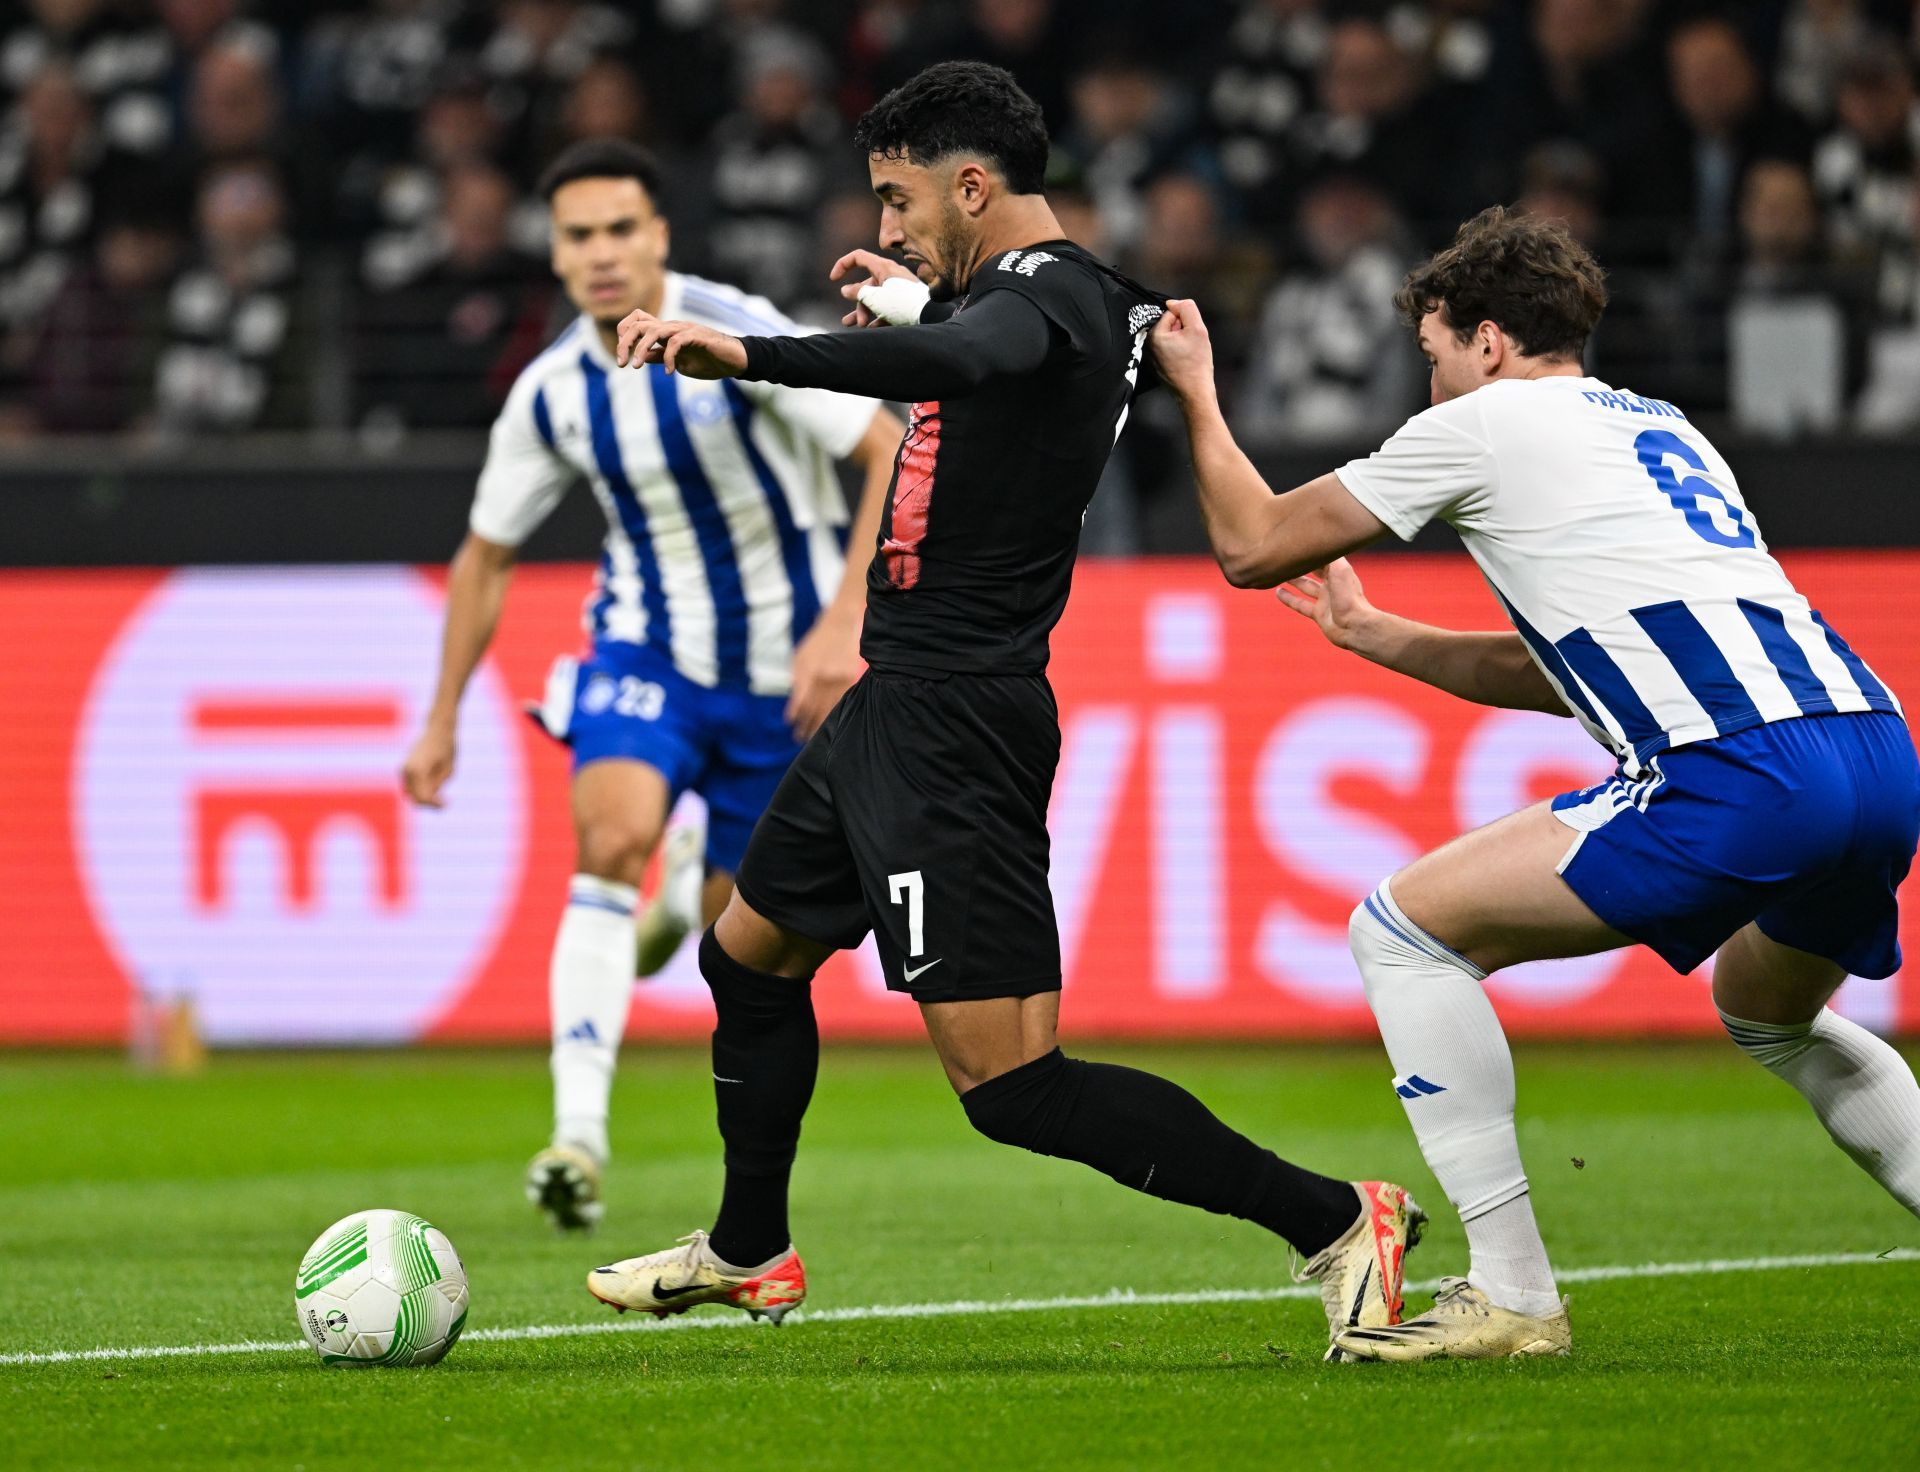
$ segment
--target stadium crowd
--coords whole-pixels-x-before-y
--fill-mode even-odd
[[[1899,433],[1920,428],[1920,106],[1915,86],[1920,6],[1895,0],[1053,0],[365,0],[11,0],[0,8],[0,435],[186,435],[314,427],[391,438],[413,429],[479,429],[565,314],[544,266],[544,212],[530,184],[567,141],[606,133],[646,140],[664,160],[678,263],[767,295],[805,320],[836,320],[824,272],[841,250],[871,241],[877,216],[847,134],[864,106],[929,60],[968,56],[1007,65],[1045,108],[1056,140],[1050,192],[1074,236],[1160,289],[1201,299],[1224,346],[1238,426],[1252,445],[1362,440],[1386,432],[1423,401],[1424,379],[1389,302],[1403,269],[1468,213],[1496,199],[1565,218],[1610,267],[1616,304],[1594,349],[1593,371],[1645,393],[1769,423]]]

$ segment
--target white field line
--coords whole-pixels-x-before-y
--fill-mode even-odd
[[[1118,1288],[1094,1295],[873,1305],[795,1311],[787,1322],[798,1325],[1136,1307],[1261,1303],[1318,1297],[1319,1289],[1309,1284],[1277,1287],[1150,1293]],[[1825,1268],[1920,1261],[1920,1249],[1894,1249],[1881,1254],[1835,1253],[1601,1266],[1560,1270],[1556,1276],[1560,1284]],[[473,1330],[463,1335],[463,1343],[522,1341],[616,1333],[648,1333],[753,1327],[748,1317],[731,1315],[655,1319],[644,1315],[570,1323]],[[242,1341],[233,1343],[0,1353],[0,1367],[295,1352],[310,1348],[304,1341]],[[1434,1290],[1439,1280],[1407,1284],[1409,1290]]]

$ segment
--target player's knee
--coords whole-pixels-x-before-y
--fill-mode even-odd
[[[1084,1066],[1066,1057],[1057,1047],[1044,1056],[978,1084],[960,1095],[960,1103],[974,1129],[990,1140],[1047,1155],[1079,1085],[1076,1070]]]
[[[1437,966],[1442,976],[1457,970],[1478,981],[1485,981],[1486,971],[1417,925],[1401,911],[1393,896],[1390,881],[1385,881],[1349,914],[1349,944],[1370,1002],[1379,987],[1392,977],[1433,974]]]
[[[605,818],[582,824],[577,833],[577,872],[639,886],[657,840],[657,833],[645,825],[618,818]]]
[[[729,955],[712,926],[701,935],[698,956],[700,970],[713,996],[717,1019],[723,1028],[743,1032],[765,1032],[781,1029],[793,1021],[812,1018],[810,980],[758,971]]]

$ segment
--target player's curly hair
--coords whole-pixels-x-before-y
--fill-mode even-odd
[[[1005,69],[976,61],[949,61],[929,66],[876,102],[855,125],[854,141],[865,153],[925,166],[960,153],[974,154],[995,165],[1015,194],[1041,193],[1049,155],[1049,139],[1042,110]]]
[[[1608,302],[1604,271],[1586,248],[1574,239],[1564,223],[1492,206],[1461,225],[1450,245],[1410,272],[1394,299],[1403,321],[1417,334],[1421,320],[1437,308],[1445,308],[1447,321],[1460,341],[1468,339],[1483,320],[1497,323],[1522,355],[1578,361]]]

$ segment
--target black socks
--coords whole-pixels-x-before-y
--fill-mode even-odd
[[[1254,1222],[1282,1237],[1309,1258],[1351,1228],[1362,1207],[1352,1185],[1293,1166],[1222,1123],[1198,1099],[1171,1082],[1139,1070],[1069,1058],[1058,1050],[981,1084],[960,1097],[974,1127],[989,1138],[1043,1155],[1082,1162],[1145,1194]]]
[[[753,971],[725,954],[710,927],[701,936],[698,964],[714,998],[717,1025],[712,1035],[712,1066],[719,1127],[725,1147],[726,1180],[721,1207],[709,1239],[713,1252],[734,1266],[756,1266],[784,1251],[791,1242],[787,1212],[788,1184],[804,1114],[810,1101],[818,1069],[819,1045],[809,982]]]

